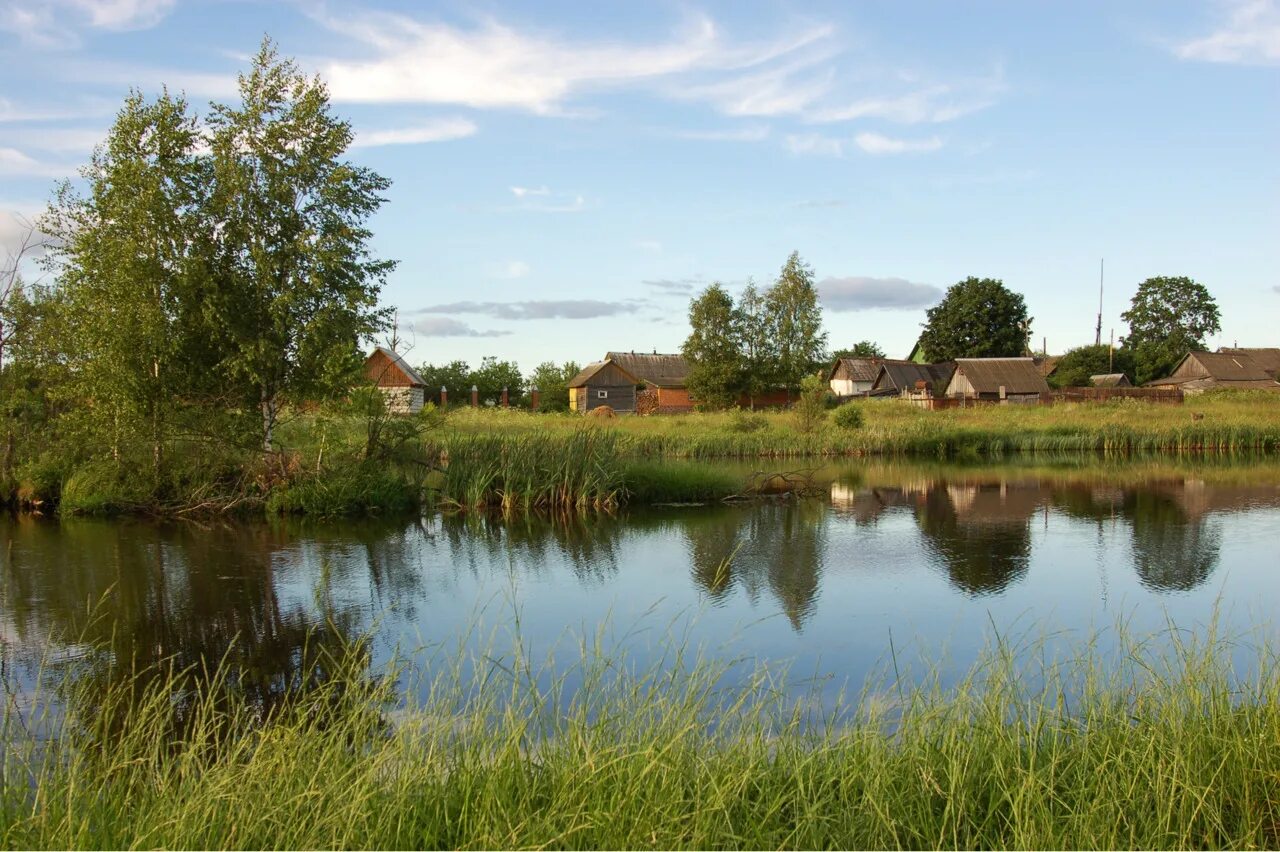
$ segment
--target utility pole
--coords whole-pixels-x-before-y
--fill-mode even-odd
[[[1109,357],[1109,373],[1114,374],[1114,328],[1112,328],[1110,332]]]
[[[1099,309],[1097,319],[1095,342],[1095,346],[1100,346],[1101,342],[1102,317],[1103,299],[1103,286],[1105,259],[1100,260]]]

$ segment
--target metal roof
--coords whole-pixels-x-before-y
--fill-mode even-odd
[[[685,388],[689,369],[686,359],[681,354],[671,354],[624,352],[608,352],[605,360],[611,360],[640,381],[661,388]]]
[[[977,393],[997,394],[1002,386],[1008,394],[1046,393],[1050,388],[1031,357],[1019,358],[990,358],[956,359],[957,371],[966,377]]]
[[[402,371],[413,385],[425,387],[425,382],[418,372],[413,368],[397,353],[388,347],[378,345],[375,349],[385,355],[391,362],[395,366]]]

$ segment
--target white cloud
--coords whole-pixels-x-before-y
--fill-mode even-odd
[[[863,97],[844,104],[817,109],[805,118],[816,123],[844,122],[864,119],[878,119],[907,124],[948,122],[992,106],[1006,89],[1002,71],[998,71],[992,76],[987,78],[932,85],[913,91],[887,96]]]
[[[474,135],[477,131],[477,127],[472,121],[461,118],[446,118],[413,127],[373,131],[358,131],[351,147],[371,147],[428,143],[455,140]]]
[[[478,330],[463,322],[449,317],[425,317],[405,324],[408,330],[426,337],[467,337],[478,338],[508,336],[512,332],[493,330]]]
[[[76,128],[38,128],[40,129],[0,130],[0,140],[32,150],[81,153],[92,151],[94,147],[105,140],[107,133],[106,129]]]
[[[79,31],[84,28],[114,31],[128,31],[153,27],[165,18],[174,5],[174,0],[29,0],[25,2],[7,2],[0,6],[0,31],[10,32],[29,45],[46,48],[74,48],[80,43]]]
[[[513,260],[491,267],[491,272],[494,277],[506,279],[515,279],[522,278],[528,275],[531,270],[530,265],[526,262],[518,260]]]
[[[877,278],[861,276],[851,276],[842,278],[830,277],[818,282],[816,287],[824,307],[835,312],[865,309],[909,310],[930,306],[939,301],[943,295],[941,289],[932,285],[912,282],[901,278]]]
[[[829,35],[826,26],[759,45],[729,45],[710,17],[693,16],[667,40],[652,44],[571,42],[549,34],[520,32],[491,18],[468,30],[441,23],[424,23],[405,15],[379,13],[350,18],[320,12],[315,16],[323,24],[364,44],[372,55],[363,59],[334,59],[323,67],[335,100],[367,102],[446,103],[482,108],[521,109],[543,114],[559,112],[567,99],[588,89],[623,85],[698,70],[726,70],[747,68],[764,63]]]
[[[854,138],[855,144],[866,153],[877,155],[884,154],[913,153],[926,152],[939,150],[943,145],[942,140],[937,136],[924,139],[907,139],[895,138],[872,132],[858,133]]]
[[[537,187],[511,186],[510,191],[518,198],[523,198],[535,196],[548,196],[552,193],[546,185]]]
[[[844,144],[843,140],[818,134],[798,134],[785,137],[785,145],[791,153],[799,155],[843,156]]]
[[[15,177],[37,178],[42,177],[72,177],[75,171],[74,167],[64,166],[40,161],[14,148],[8,147],[0,147],[0,175]]]
[[[1221,63],[1262,65],[1280,64],[1280,7],[1275,0],[1232,0],[1224,4],[1228,10],[1225,21],[1213,32],[1206,36],[1175,45],[1174,52],[1181,59]]]
[[[175,0],[70,0],[69,5],[88,16],[91,26],[103,29],[119,31],[146,29],[154,26],[166,17],[173,7]]]

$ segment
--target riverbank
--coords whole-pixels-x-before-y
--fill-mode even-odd
[[[786,699],[776,672],[737,673],[673,652],[663,664],[642,670],[586,650],[578,667],[547,681],[522,655],[498,654],[470,679],[446,660],[428,702],[393,711],[408,671],[371,676],[364,646],[311,660],[321,677],[267,713],[229,688],[233,673],[104,670],[94,679],[63,685],[69,705],[46,743],[27,732],[38,728],[6,703],[0,841],[8,848],[1067,848],[1270,848],[1280,842],[1280,669],[1274,649],[1217,640],[1180,640],[1173,632],[1134,638],[1107,656],[1088,640],[1071,657],[1023,666],[1037,651],[997,642],[956,688],[900,683],[887,676],[835,716]]]
[[[162,470],[151,469],[146,441],[117,460],[84,459],[50,450],[0,487],[11,504],[78,514],[147,513],[165,515],[259,512],[329,516],[407,512],[434,505],[453,510],[611,510],[626,505],[707,501],[804,486],[726,473],[723,460],[750,461],[763,475],[813,465],[798,460],[870,456],[971,462],[1017,456],[1078,456],[1084,459],[1243,453],[1273,454],[1280,450],[1280,395],[1261,392],[1206,394],[1178,407],[1124,401],[1098,405],[1010,406],[929,412],[889,399],[849,403],[862,412],[861,426],[846,428],[829,415],[805,432],[791,412],[698,413],[678,416],[601,418],[511,410],[458,408],[379,424],[376,435],[361,417],[309,413],[296,416],[277,430],[281,449],[267,458],[255,451],[177,440],[168,445]],[[679,467],[665,464],[674,460],[706,463]]]

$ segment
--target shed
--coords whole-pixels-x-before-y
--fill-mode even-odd
[[[1038,402],[1041,394],[1049,392],[1049,388],[1033,359],[1029,357],[1017,358],[985,358],[957,359],[955,371],[947,387],[946,395],[950,397],[987,400],[1004,400],[1014,402]]]
[[[882,365],[886,363],[911,364],[910,361],[880,358],[850,357],[851,358],[837,358],[826,376],[831,390],[837,397],[846,397],[866,393],[872,390]]]
[[[1250,352],[1238,350],[1223,352],[1192,351],[1187,354],[1168,377],[1147,382],[1144,386],[1182,389],[1186,393],[1197,393],[1212,389],[1264,390],[1280,390],[1280,382],[1264,367],[1266,356],[1261,364]]]
[[[637,377],[610,358],[590,364],[568,382],[570,410],[584,414],[597,407],[607,406],[619,413],[634,413],[636,409],[637,387],[641,382]]]
[[[1104,374],[1094,375],[1090,377],[1091,385],[1096,388],[1122,388],[1133,387],[1126,374],[1120,373],[1116,374]]]
[[[925,382],[934,395],[943,395],[955,369],[955,363],[927,364],[920,364],[912,362],[887,361],[881,365],[871,390],[871,394],[902,395],[915,390],[918,382]]]
[[[413,414],[422,410],[425,398],[425,381],[400,355],[388,347],[379,346],[366,358],[365,367],[366,376],[382,393],[388,410],[394,413]]]
[[[681,354],[639,353],[633,352],[607,352],[605,361],[611,361],[636,378],[636,384],[642,385],[656,397],[656,410],[664,413],[691,411],[694,405],[687,391],[689,364]]]

